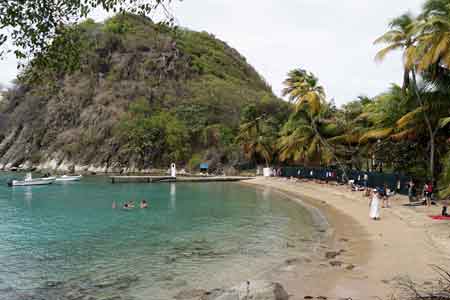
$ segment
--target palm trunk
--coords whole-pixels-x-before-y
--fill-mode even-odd
[[[265,158],[266,166],[268,169],[270,166],[268,159]]]
[[[318,137],[321,142],[331,153],[333,157],[336,161],[341,169],[343,173],[344,178],[343,178],[346,183],[348,181],[348,177],[346,172],[345,167],[339,159],[335,154],[332,147],[331,146],[322,136],[319,132],[317,128],[314,120],[312,120],[311,123],[313,129],[315,133]]]
[[[428,133],[429,133],[430,151],[430,163],[429,168],[430,176],[433,183],[434,181],[434,176],[435,154],[435,137],[436,133],[433,129],[431,122],[425,111],[424,113],[424,117]],[[424,108],[424,104],[420,95],[417,85],[415,67],[413,67],[411,71],[412,77],[412,86],[417,100],[420,107]]]
[[[409,74],[410,72],[406,67],[404,70],[403,81],[403,83],[402,90],[405,95],[407,90],[410,86],[410,78]]]

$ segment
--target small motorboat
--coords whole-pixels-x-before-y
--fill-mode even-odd
[[[62,175],[64,176],[57,177],[56,180],[58,182],[65,182],[76,181],[80,181],[82,177],[82,175]]]
[[[44,185],[48,185],[54,183],[56,179],[55,177],[34,178],[32,178],[32,173],[27,173],[24,179],[25,180],[13,180],[9,182],[8,183],[9,186],[31,186]]]

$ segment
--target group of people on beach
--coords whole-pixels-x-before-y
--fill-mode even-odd
[[[369,217],[375,220],[379,220],[380,216],[380,203],[382,208],[386,208],[390,207],[389,202],[389,191],[385,184],[383,189],[377,188],[370,191],[366,190],[366,195],[370,197],[369,203],[370,209]],[[437,205],[434,201],[434,193],[433,184],[430,180],[424,184],[421,195],[422,197],[418,199],[417,195],[415,182],[412,180],[408,182],[408,196],[410,203],[415,206],[425,205],[429,208],[432,204]],[[442,210],[441,215],[444,217],[450,217],[447,211],[447,206],[450,201],[446,200],[441,201],[442,206]]]
[[[369,173],[363,173],[349,180],[339,179],[336,173],[328,171],[322,172],[318,175],[312,170],[304,170],[298,169],[295,178],[293,175],[284,179],[296,182],[315,182],[321,184],[326,184],[331,183],[334,185],[343,185],[348,184],[352,192],[362,191],[369,198],[370,214],[370,218],[377,220],[380,218],[380,212],[381,208],[390,208],[390,198],[395,195],[400,193],[402,189],[402,183],[400,179],[388,186],[387,182],[375,188],[369,187]],[[427,179],[421,191],[417,191],[415,182],[412,179],[403,186],[408,188],[408,195],[410,203],[404,205],[411,206],[425,206],[430,207],[438,204],[435,198],[434,183]],[[450,204],[450,197],[438,202],[442,207],[441,217],[450,217],[450,215],[447,211]],[[272,175],[283,177],[283,173],[278,170]]]
[[[135,206],[134,201],[131,200],[126,202],[122,205],[122,209],[128,210],[131,209],[135,208]],[[148,204],[146,200],[141,200],[139,207],[142,209],[144,209],[148,208]],[[112,206],[113,209],[116,209],[117,207],[117,205],[115,201],[113,201]]]
[[[429,207],[433,204],[432,199],[433,201],[433,192],[434,194],[433,183],[429,181],[424,184],[421,195],[423,200],[423,204]],[[410,202],[416,202],[418,197],[417,196],[416,186],[413,180],[411,180],[408,184],[408,195]]]

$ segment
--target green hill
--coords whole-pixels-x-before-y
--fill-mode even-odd
[[[119,15],[100,24],[89,20],[76,27],[79,55],[76,62],[80,67],[70,71],[58,65],[46,68],[28,67],[0,104],[0,169],[18,166],[67,170],[74,167],[100,171],[115,171],[125,168],[133,170],[167,166],[171,162],[195,165],[201,160],[207,160],[215,164],[237,164],[242,156],[234,142],[243,108],[253,104],[285,108],[285,103],[275,97],[270,88],[261,77],[238,52],[206,32],[195,32],[185,29],[175,29],[155,24],[146,18],[132,15]],[[27,79],[31,73],[39,73],[42,80],[33,82]]]

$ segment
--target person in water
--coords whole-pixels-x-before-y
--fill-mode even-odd
[[[127,209],[127,210],[131,208],[128,203],[126,203],[123,205],[123,209]]]
[[[114,200],[112,204],[112,209],[116,209],[116,203]]]
[[[148,208],[148,204],[146,200],[142,200],[140,204],[140,207],[141,209]]]
[[[135,207],[134,202],[135,201],[131,201],[131,200],[127,202],[129,208],[134,208]]]

